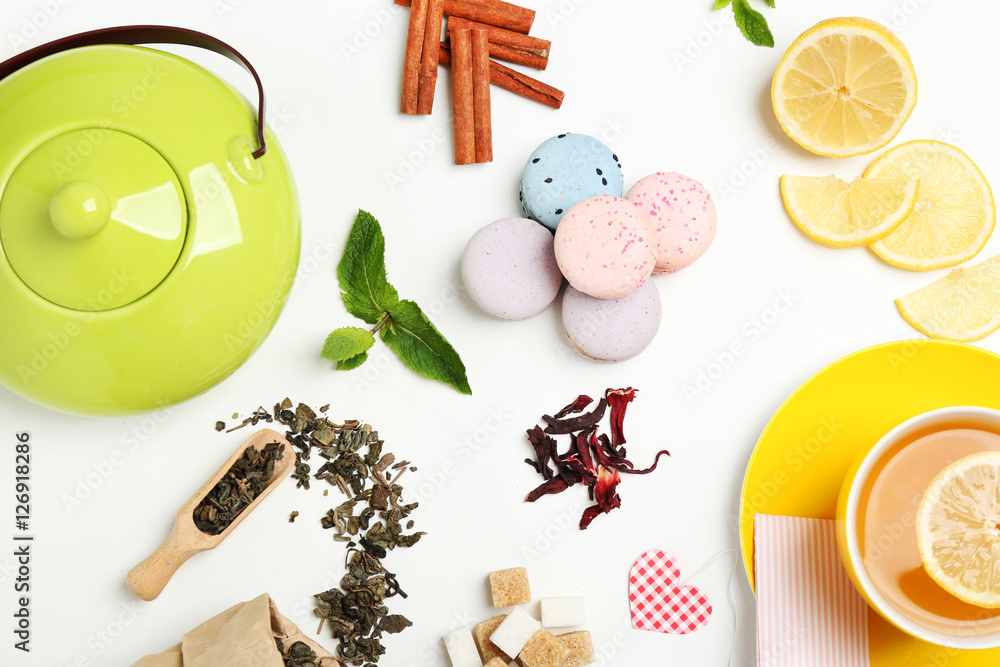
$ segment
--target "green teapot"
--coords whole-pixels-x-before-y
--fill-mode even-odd
[[[58,410],[93,416],[152,410],[202,393],[234,372],[266,338],[282,309],[295,276],[300,248],[300,208],[290,168],[273,134],[266,126],[263,86],[249,62],[233,48],[203,33],[163,26],[132,26],[87,32],[40,46],[0,64],[0,382],[21,396]],[[142,43],[174,43],[204,47],[232,58],[254,77],[259,94],[257,110],[233,88],[200,66],[170,53],[137,46]]]

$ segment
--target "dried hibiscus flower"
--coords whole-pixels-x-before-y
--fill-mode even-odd
[[[592,412],[581,414],[594,400],[583,394],[553,416],[543,416],[546,427],[537,426],[527,431],[528,440],[535,452],[535,459],[525,459],[546,481],[527,495],[527,502],[533,502],[545,495],[556,494],[578,484],[585,484],[595,505],[585,510],[580,522],[580,529],[586,529],[599,514],[606,513],[622,505],[617,490],[622,474],[647,474],[655,470],[661,456],[670,454],[665,450],[658,452],[652,466],[643,470],[637,470],[627,456],[623,426],[627,406],[634,400],[636,389],[608,389]],[[561,456],[557,450],[557,443],[550,435],[567,434],[571,436],[569,450]],[[609,406],[611,435],[598,434],[598,426]]]

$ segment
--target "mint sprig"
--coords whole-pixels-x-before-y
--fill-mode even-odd
[[[359,211],[338,269],[338,277],[345,306],[351,314],[375,326],[370,330],[354,327],[345,327],[335,330],[327,338],[322,351],[322,357],[335,362],[337,370],[351,370],[363,365],[378,333],[385,344],[396,353],[405,364],[425,377],[446,383],[465,394],[472,394],[464,365],[455,350],[413,301],[399,299],[397,290],[388,283],[385,264],[385,240],[378,222],[370,213]]]
[[[747,40],[757,45],[770,47],[774,47],[774,40],[764,16],[750,6],[748,0],[715,0],[713,10],[719,10],[731,5],[736,23]],[[775,8],[775,0],[763,0],[770,7]]]

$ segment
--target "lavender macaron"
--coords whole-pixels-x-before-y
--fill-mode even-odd
[[[594,361],[605,363],[615,363],[625,361],[638,355],[652,342],[658,330],[662,315],[659,293],[653,282],[649,281],[633,293],[618,299],[597,299],[568,286],[564,294],[562,304],[563,325],[569,340],[582,355]]]
[[[475,233],[466,246],[461,262],[462,277],[468,293],[477,306],[489,315],[502,320],[522,320],[532,318],[547,309],[555,299],[562,285],[563,278],[555,258],[552,233],[536,221],[520,218],[498,220],[484,227]]]

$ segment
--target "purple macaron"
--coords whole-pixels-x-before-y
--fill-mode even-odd
[[[472,300],[486,313],[500,320],[522,320],[532,318],[547,309],[555,299],[563,283],[563,277],[555,258],[553,234],[540,224],[530,219],[514,218],[498,220],[484,227],[475,233],[468,243],[462,256],[461,267],[464,284]]]
[[[658,330],[662,315],[659,293],[652,281],[647,281],[637,290],[623,297],[615,299],[601,299],[590,296],[570,286],[565,291],[562,304],[563,325],[570,341],[581,354],[594,361],[608,363],[622,362],[637,356],[651,343]]]

